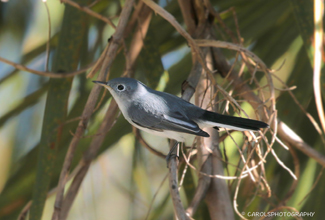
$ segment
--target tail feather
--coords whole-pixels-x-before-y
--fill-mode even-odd
[[[259,128],[264,128],[269,127],[269,125],[261,121],[243,118],[225,115],[223,115],[216,113],[208,111],[205,111],[205,112],[200,119],[207,123],[207,124],[211,124],[213,126],[222,127],[237,130],[252,130],[257,131],[261,129]]]

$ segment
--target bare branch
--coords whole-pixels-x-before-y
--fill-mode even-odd
[[[157,156],[165,159],[166,157],[166,155],[165,155],[159,151],[156,150],[150,146],[149,145],[149,144],[145,142],[145,141],[142,137],[138,129],[134,127],[133,128],[133,132],[135,135],[135,136],[142,145],[146,147],[149,151]]]
[[[300,103],[293,93],[285,83],[276,75],[272,73],[271,73],[273,77],[277,79],[278,81],[282,83],[282,84],[288,92],[290,96],[291,96],[293,100],[297,105],[310,121],[320,136],[323,143],[325,144],[325,139],[321,129],[319,125],[312,115],[305,110],[305,109]]]
[[[124,37],[127,37],[132,31],[136,23],[139,19],[139,16],[143,8],[144,4],[142,1],[139,1],[137,5],[134,5],[134,10],[128,23],[124,33]]]
[[[147,214],[145,220],[147,220],[149,218],[150,212],[153,206],[154,202],[154,201],[156,198],[158,194],[158,193],[162,187],[164,182],[165,182],[166,178],[167,180],[168,175],[166,175],[161,182],[158,188],[153,197],[151,202],[150,203],[149,210],[148,208]]]
[[[152,10],[147,6],[143,4],[137,18],[138,24],[130,45],[130,49],[127,55],[127,60],[128,58],[129,62],[127,62],[126,70],[129,71],[133,68],[135,62],[144,44],[144,39],[147,33],[152,16]]]
[[[296,176],[298,180],[293,180],[290,188],[288,192],[287,192],[285,197],[282,201],[283,204],[286,204],[289,199],[291,199],[298,185],[298,181],[300,177],[300,165],[298,156],[295,149],[293,147],[289,147],[291,148],[289,149],[293,159],[294,169],[295,176]]]
[[[72,77],[82,73],[86,71],[94,65],[96,63],[91,63],[91,64],[84,68],[73,72],[65,73],[61,73],[47,72],[31,69],[23,65],[15,63],[4,58],[0,57],[0,61],[10,65],[22,71],[26,71],[37,75],[46,77],[55,78],[63,78]]]
[[[284,123],[280,121],[278,121],[278,134],[281,139],[285,142],[289,143],[290,145],[295,147],[311,158],[312,158],[325,168],[325,156],[320,153],[306,143],[292,130]]]
[[[237,177],[238,176],[229,176],[214,174],[209,174],[201,171],[195,168],[195,166],[190,163],[190,160],[191,152],[188,158],[182,149],[182,154],[187,165],[192,169],[198,172],[198,174],[211,178],[217,178],[225,180],[234,180],[246,178],[248,176],[247,173],[251,171],[252,171],[258,167],[260,163],[257,165],[253,167],[248,170],[243,171],[241,176]],[[215,156],[220,160],[221,160],[221,157],[218,157],[217,154],[214,154],[212,150],[211,155],[212,153],[214,157]],[[236,166],[232,164],[228,163],[229,164],[235,167],[239,170],[243,170],[241,169],[240,169]],[[226,162],[226,163],[228,162],[224,161],[222,162]],[[207,147],[206,149],[208,149]],[[190,207],[189,209],[191,209]]]
[[[245,48],[239,45],[223,41],[213,40],[199,39],[195,41],[199,47],[211,47],[224,48],[233,50],[241,52],[243,52],[254,60],[259,66],[262,70],[266,72],[270,71],[261,59],[252,52]]]
[[[116,101],[112,100],[101,125],[97,132],[97,135],[93,138],[88,150],[85,153],[82,160],[79,163],[81,167],[79,171],[76,175],[71,185],[68,190],[66,195],[62,203],[60,212],[58,212],[60,220],[65,220],[67,217],[70,209],[77,194],[81,184],[91,164],[92,160],[96,157],[97,153],[103,142],[107,132],[111,129],[114,124],[115,120],[115,116],[119,110]]]
[[[87,74],[87,78],[92,78],[101,67],[105,58],[107,54],[107,51],[109,47],[109,43],[105,48],[101,55],[100,56],[97,60],[91,71]]]
[[[30,200],[24,207],[20,213],[17,219],[18,220],[25,220],[29,211],[30,208],[32,204],[32,200]],[[81,166],[77,165],[73,171],[74,172],[71,172],[69,176],[66,180],[67,182],[71,180],[76,174],[77,173],[78,173]],[[47,193],[47,199],[56,193],[57,193],[58,188],[56,187],[52,189]]]
[[[82,6],[79,4],[73,1],[69,0],[61,0],[61,2],[64,2],[80,10],[85,12],[90,15],[103,21],[111,26],[115,29],[116,29],[116,27],[112,21],[106,17],[99,14],[93,11],[87,7],[86,6]]]
[[[72,160],[73,159],[75,150],[87,126],[89,118],[92,114],[96,104],[101,88],[95,85],[92,89],[82,114],[82,119],[79,123],[77,129],[69,146],[61,172],[59,181],[58,186],[58,191],[55,203],[55,209],[53,213],[52,219],[55,220],[60,219],[60,213],[62,206],[64,190],[64,186],[65,180],[69,171]],[[110,68],[117,53],[118,48],[123,37],[123,33],[125,29],[128,19],[132,9],[133,4],[133,0],[127,0],[123,9],[122,10],[119,21],[116,31],[113,35],[108,49],[99,75],[97,80],[101,81],[105,80],[107,72]],[[81,177],[83,172],[87,172],[88,168],[84,168],[78,173],[76,177]],[[64,214],[67,215],[69,208],[68,208]],[[83,178],[82,176],[81,180],[81,182]]]
[[[184,207],[182,205],[179,193],[178,186],[178,179],[177,170],[178,162],[176,158],[177,157],[171,157],[168,164],[169,172],[169,187],[173,204],[174,210],[178,219],[180,219],[185,220],[190,219],[186,212],[185,211]],[[173,141],[170,143],[174,143]]]
[[[211,219],[234,219],[233,211],[231,207],[231,203],[227,185],[224,178],[218,178],[219,176],[223,176],[223,166],[220,153],[218,148],[219,138],[219,132],[212,128],[203,129],[211,135],[211,137],[207,139],[201,138],[198,139],[198,149],[199,179],[195,194],[191,202],[186,211],[192,216],[193,216],[197,208],[204,198],[206,200]],[[196,94],[196,104],[205,109],[215,111],[216,104],[211,105],[212,100],[216,101],[217,96],[215,96],[214,88],[206,75],[202,75]],[[212,62],[212,56],[208,53],[206,57],[210,69],[213,69]]]
[[[212,156],[211,152],[215,146],[215,140],[218,144],[218,132],[214,131],[208,127],[205,131],[209,132],[210,136],[208,139],[198,138],[197,148],[198,150],[198,166],[200,171],[199,176],[198,184],[196,188],[194,196],[191,202],[186,210],[189,215],[193,216],[197,209],[199,205],[206,196],[209,187],[212,180],[208,175],[212,175],[213,170],[212,163]],[[195,99],[196,104],[201,103],[201,108],[206,108],[210,99],[211,90],[208,89],[209,85],[207,83],[207,79],[203,77],[203,73],[202,75],[197,90],[196,94]],[[202,175],[201,172],[207,174],[207,175]]]
[[[281,166],[286,170],[287,170],[292,177],[296,180],[297,180],[297,178],[293,172],[286,166],[285,165],[278,157],[275,152],[274,149],[271,149],[271,151],[274,156],[274,157],[280,166]]]
[[[183,0],[178,0],[178,3],[180,7],[184,21],[186,25],[188,33],[192,35],[193,35],[196,29],[195,18],[194,19],[195,13],[193,10],[193,1]]]

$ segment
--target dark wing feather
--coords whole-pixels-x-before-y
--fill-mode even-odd
[[[192,134],[205,137],[210,137],[210,135],[199,128],[199,127],[195,122],[191,120],[181,116],[178,114],[175,114],[171,115],[162,115],[164,116],[164,120],[163,120],[161,125],[164,126],[169,127],[168,131],[169,130]]]
[[[193,121],[184,117],[181,113],[175,112],[172,114],[154,114],[150,112],[146,112],[142,114],[135,114],[135,111],[129,111],[129,116],[133,122],[139,126],[157,131],[163,132],[164,130],[168,130],[196,135],[205,137],[209,137],[209,134],[200,129],[198,125]]]
[[[153,126],[148,127],[150,126],[146,126],[137,122],[134,120],[132,120],[133,123],[141,127],[142,127],[154,130],[154,131],[163,132],[163,130],[161,129],[156,128]]]

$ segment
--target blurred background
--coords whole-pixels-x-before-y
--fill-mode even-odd
[[[243,45],[262,59],[269,68],[277,70],[273,79],[276,90],[277,117],[286,124],[309,145],[323,155],[324,151],[323,134],[319,135],[310,121],[292,98],[292,93],[304,109],[319,122],[313,92],[312,48],[313,25],[313,1],[285,0],[262,1],[230,0],[210,0],[212,5],[227,26],[236,35],[239,30]],[[115,124],[107,134],[95,160],[93,161],[67,219],[173,219],[173,208],[168,187],[166,161],[151,153],[141,145],[132,132],[132,127],[119,115]],[[0,62],[0,219],[16,219],[23,208],[32,198],[33,190],[39,184],[36,178],[39,149],[42,144],[42,128],[46,122],[45,109],[51,109],[53,115],[61,111],[60,104],[46,103],[51,85],[49,78],[18,70],[4,62]],[[59,58],[58,51],[68,50],[74,47],[60,46],[60,38],[66,30],[64,14],[67,7],[58,0],[49,0],[45,3],[39,0],[2,0],[0,4],[0,57],[39,71],[59,72],[63,62],[73,63],[67,70],[71,72],[85,67],[98,59],[115,30],[108,24],[92,16],[73,8],[83,22],[76,30],[77,36],[75,42],[80,44],[77,53],[79,57]],[[243,180],[237,200],[240,211],[267,211],[284,206],[293,208],[285,211],[315,212],[316,219],[321,219],[325,215],[323,207],[325,201],[323,167],[314,160],[291,146],[288,152],[276,142],[273,147],[279,157],[298,177],[298,182],[271,156],[267,156],[265,166],[266,180],[271,190],[271,195],[267,195],[266,191],[248,180]],[[134,69],[134,77],[142,81],[152,88],[180,96],[181,84],[187,78],[191,68],[191,51],[185,39],[165,20],[153,12],[146,36]],[[56,187],[66,152],[77,126],[84,107],[96,77],[86,79],[86,72],[73,77],[70,88],[57,98],[66,104],[66,121],[57,150],[49,184],[49,191]],[[72,164],[73,171],[101,124],[112,97],[102,89],[101,99],[77,147]],[[94,11],[110,19],[116,26],[125,0],[101,1],[79,1],[79,4],[87,5]],[[227,160],[233,164],[241,163],[236,147],[229,137],[219,146]],[[178,0],[158,0],[157,3],[175,16],[176,20],[185,27]],[[110,70],[110,78],[119,77],[125,70],[125,50],[120,48]],[[169,151],[167,139],[153,136],[140,132],[149,145],[165,154]],[[50,193],[46,201],[42,219],[51,219],[56,194]],[[216,35],[220,40],[232,42],[231,37],[218,21],[214,20]],[[203,203],[199,208],[194,219],[207,219],[207,207]],[[230,63],[236,63],[236,52],[223,50]],[[233,137],[240,146],[244,141],[242,132],[234,132]],[[188,168],[191,178],[190,183],[197,184],[198,178],[195,170]],[[254,109],[246,102],[242,102],[242,108],[253,117]],[[256,77],[261,85],[267,83],[263,72],[257,72]],[[224,169],[225,175],[236,176],[236,169],[230,166]],[[125,40],[128,49],[136,28],[131,29]],[[235,186],[232,181],[228,181],[231,200],[233,199]],[[183,204],[185,208],[189,202],[182,187],[181,194]],[[294,90],[287,92],[285,85],[276,78],[281,79],[288,87],[297,86]],[[220,103],[221,113],[227,105],[225,101]],[[47,7],[50,15],[50,40]],[[249,79],[250,75],[244,71],[243,78]],[[324,90],[324,77],[322,77],[322,93]],[[217,82],[224,82],[219,75]],[[235,65],[236,70],[240,70],[240,65]],[[239,100],[235,90],[234,97]]]

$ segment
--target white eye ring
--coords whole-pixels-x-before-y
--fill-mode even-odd
[[[124,91],[125,90],[125,86],[121,84],[117,85],[117,90],[120,91]]]

